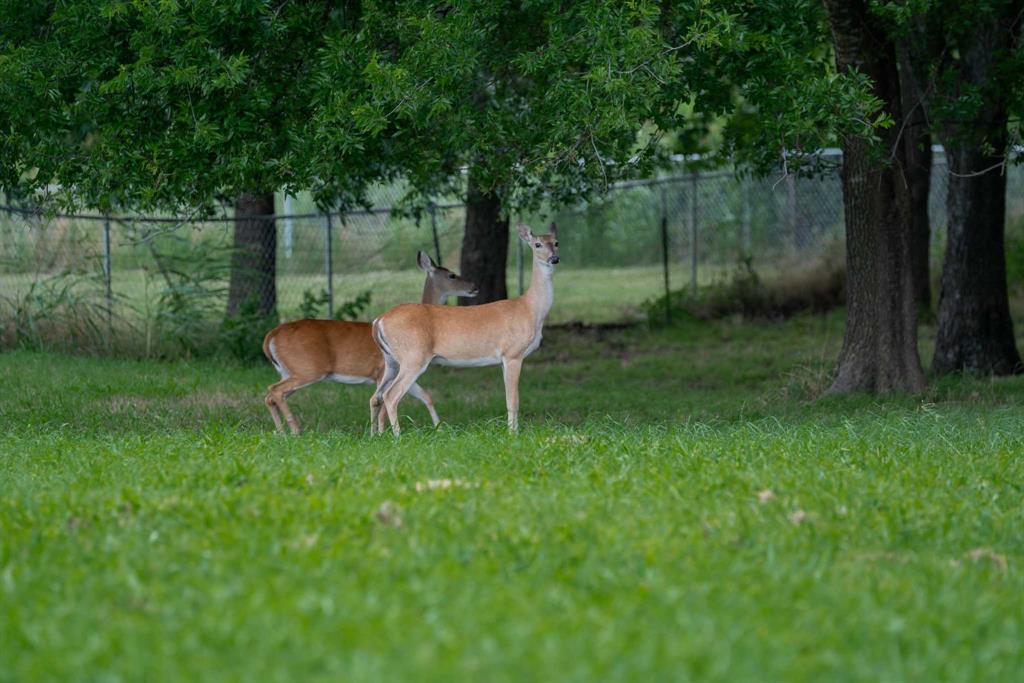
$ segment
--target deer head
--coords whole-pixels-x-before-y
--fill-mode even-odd
[[[443,303],[448,296],[476,297],[478,293],[478,289],[475,283],[460,277],[455,273],[443,267],[437,265],[425,251],[419,251],[417,257],[419,268],[427,274],[427,280],[425,286],[425,292],[429,289],[438,303]]]
[[[535,262],[551,266],[559,263],[557,232],[556,224],[551,222],[548,235],[534,235],[527,226],[521,223],[516,227],[520,238],[532,249]]]

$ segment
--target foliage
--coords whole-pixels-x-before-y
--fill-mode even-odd
[[[220,200],[244,193],[310,187],[313,169],[307,160],[317,141],[305,130],[313,114],[317,58],[329,36],[351,22],[351,9],[328,2],[160,2],[112,0],[43,1],[13,0],[0,4],[0,25],[5,27],[0,56],[0,186],[54,194],[63,206],[158,208],[213,211]],[[315,169],[332,177],[339,202],[353,201],[365,183],[364,171],[376,178],[376,159],[361,163],[362,155],[347,155]]]
[[[906,46],[916,77],[923,89],[921,105],[926,108],[930,125],[950,150],[959,145],[976,147],[987,155],[998,156],[1005,154],[1021,141],[1019,117],[1024,110],[1024,89],[1019,76],[1024,68],[1024,52],[1020,45],[1022,3],[1018,0],[984,0],[967,4],[948,0],[914,0],[907,2],[876,1],[872,7],[886,22],[892,36]],[[1005,136],[1007,114],[1014,115],[1009,136]]]
[[[350,300],[343,301],[335,306],[334,320],[356,320],[360,318],[371,302],[372,294],[370,290],[365,290]]]
[[[182,234],[178,231],[167,231],[158,235],[143,231],[133,235],[132,239],[138,244],[146,246],[162,286],[158,290],[155,311],[146,310],[146,357],[152,356],[157,345],[154,340],[171,340],[177,352],[188,357],[208,352],[216,335],[215,320],[219,318],[226,289],[224,283],[229,271],[228,259],[229,251],[202,239],[193,241],[188,233]],[[151,276],[147,271],[147,287]]]
[[[214,209],[220,199],[244,192],[313,189],[323,204],[349,205],[367,200],[366,182],[404,175],[412,185],[410,201],[464,190],[460,169],[468,163],[483,188],[502,189],[507,207],[560,206],[605,189],[611,180],[648,170],[667,131],[685,152],[717,122],[726,121],[723,152],[745,155],[764,169],[777,164],[783,150],[811,150],[847,133],[868,136],[882,120],[862,78],[834,73],[819,3],[710,0],[701,3],[613,2],[609,0],[445,3],[428,0],[268,3],[262,1],[171,3],[77,0],[69,2],[14,0],[0,7],[0,22],[8,26],[0,56],[0,185],[26,191],[56,189],[63,204]]]
[[[814,0],[782,1],[715,0],[697,3],[697,19],[689,3],[672,3],[664,19],[675,43],[696,35],[702,38],[676,54],[681,63],[681,77],[664,85],[663,96],[689,106],[668,111],[654,122],[661,128],[682,131],[676,139],[677,152],[712,151],[733,163],[748,163],[760,173],[779,171],[813,173],[819,160],[812,153],[821,148],[837,146],[844,136],[856,136],[876,141],[875,129],[893,124],[880,112],[881,104],[871,93],[869,80],[862,74],[837,74],[823,4]],[[712,124],[723,122],[720,146],[708,151],[694,146]]]
[[[504,191],[506,206],[536,208],[541,201],[557,208],[606,189],[609,181],[643,172],[666,151],[707,151],[699,143],[718,122],[727,121],[719,151],[765,170],[777,167],[784,154],[791,169],[801,164],[800,152],[834,144],[841,134],[872,136],[876,126],[889,125],[863,76],[835,73],[822,8],[814,1],[757,3],[729,1],[693,3],[532,2],[444,3],[410,0],[396,3],[367,3],[362,21],[373,46],[366,71],[367,90],[354,101],[335,99],[320,113],[332,126],[323,135],[352,139],[351,128],[382,133],[398,141],[402,168],[416,191],[425,194],[464,189],[458,169],[468,164],[483,187]],[[668,131],[673,145],[659,144]]]
[[[103,282],[95,277],[64,269],[52,275],[37,276],[23,292],[7,297],[0,297],[0,310],[3,310],[5,321],[3,332],[9,346],[33,349],[58,349],[63,351],[88,350],[95,352],[109,349],[111,343],[114,300],[106,300]]]
[[[689,288],[671,292],[667,304],[665,295],[644,303],[648,319],[652,324],[659,325],[665,321],[667,307],[675,320],[712,319],[740,316],[748,320],[783,320],[802,313],[828,313],[842,306],[845,301],[846,270],[841,251],[834,248],[811,260],[781,268],[781,274],[765,280],[754,267],[754,259],[750,256],[742,257],[729,277],[694,294]]]
[[[507,190],[506,205],[530,205],[544,197],[561,204],[606,184],[609,178],[628,171],[632,164],[619,168],[635,154],[640,125],[656,104],[659,82],[672,78],[675,62],[660,58],[663,49],[656,2],[621,3],[593,0],[568,4],[559,2],[472,2],[451,4],[419,0],[398,2],[365,2],[363,9],[363,37],[371,47],[365,72],[366,88],[353,98],[324,98],[321,135],[329,145],[343,149],[351,140],[372,135],[393,139],[398,163],[415,191],[426,196],[463,189],[460,167],[469,164],[482,188]],[[330,84],[344,77],[348,64],[339,64],[340,75],[327,79]]]
[[[225,362],[128,362],[17,352],[0,356],[2,432],[0,436],[0,556],[3,560],[0,668],[10,680],[346,680],[744,681],[877,680],[1015,681],[1021,669],[1022,521],[1017,487],[1024,476],[1020,419],[1023,380],[943,379],[920,399],[855,397],[807,403],[804,386],[827,368],[842,336],[841,316],[799,318],[778,324],[697,323],[655,333],[551,330],[526,365],[522,385],[524,432],[511,440],[504,431],[500,369],[436,369],[422,377],[448,424],[440,431],[410,428],[399,441],[364,437],[369,388],[318,385],[296,394],[291,403],[310,431],[297,439],[274,435],[261,395],[275,375],[268,366],[241,368]],[[428,426],[427,412],[416,406],[408,419]]]
[[[311,289],[306,289],[302,295],[302,301],[299,305],[299,309],[300,317],[304,319],[312,319],[320,317],[320,312],[327,303],[329,299],[327,291],[322,289],[317,294]]]
[[[343,301],[335,306],[333,320],[357,320],[362,316],[371,302],[372,294],[371,290],[364,290],[350,300]],[[322,289],[316,294],[310,289],[303,291],[302,300],[299,306],[300,318],[319,318],[322,311],[329,301],[328,291]]]
[[[244,300],[237,314],[224,317],[219,330],[219,345],[233,358],[243,361],[255,361],[263,358],[262,345],[264,337],[278,322],[276,316],[267,316],[259,310],[259,303],[254,297]]]

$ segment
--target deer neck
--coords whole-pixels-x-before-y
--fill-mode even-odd
[[[432,280],[428,277],[425,281],[421,301],[421,303],[428,304],[433,304],[444,305],[446,297],[434,284]]]
[[[534,259],[530,286],[523,297],[532,311],[538,324],[542,323],[546,317],[553,303],[553,277],[554,267],[538,259]]]

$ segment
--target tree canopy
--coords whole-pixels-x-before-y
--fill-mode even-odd
[[[846,129],[868,136],[879,121],[862,75],[838,75],[829,60],[818,3],[712,1],[692,4],[610,0],[442,3],[426,0],[325,2],[90,0],[36,2],[13,0],[0,7],[0,20],[6,27],[0,51],[0,181],[7,187],[56,191],[64,206],[195,207],[250,191],[312,189],[326,201],[354,204],[368,181],[405,176],[422,195],[449,190],[461,167],[472,163],[483,186],[506,186],[517,202],[569,202],[624,175],[647,171],[668,131],[681,149],[693,148],[710,121],[727,120],[723,151],[768,166],[778,162],[784,149],[813,149]]]
[[[65,206],[196,209],[242,193],[304,188],[313,182],[309,160],[315,139],[307,128],[317,104],[317,63],[331,35],[342,31],[347,22],[346,10],[327,2],[151,2],[143,0],[11,1],[0,7],[0,25],[5,26],[0,51],[0,183],[30,191],[49,190]],[[343,197],[356,193],[366,178],[377,175],[375,155],[347,158],[343,173],[333,175],[335,192]],[[358,70],[344,83],[351,88]]]

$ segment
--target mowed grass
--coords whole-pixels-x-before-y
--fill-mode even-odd
[[[296,394],[290,403],[308,431],[298,438],[272,433],[261,395],[274,376],[269,367],[103,360],[18,352],[0,355],[0,681],[1019,681],[1024,665],[1024,433],[1023,380],[942,380],[921,398],[809,400],[824,384],[842,337],[840,315],[779,324],[695,323],[659,332],[574,333],[552,330],[523,370],[523,433],[506,435],[499,370],[432,368],[423,378],[447,424],[435,433],[418,402],[403,402],[403,438],[365,436],[369,388],[321,384]]]

